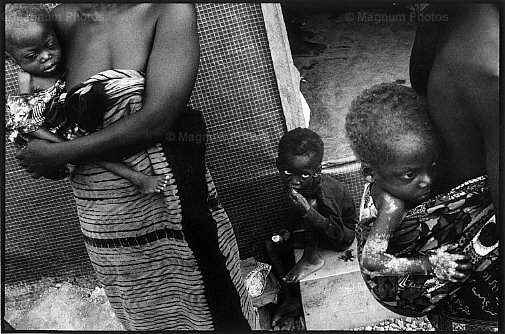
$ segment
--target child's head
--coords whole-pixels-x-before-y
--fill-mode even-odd
[[[319,135],[313,131],[306,128],[297,128],[284,134],[279,143],[278,150],[278,156],[276,162],[283,183],[289,188],[295,189],[303,195],[310,195],[319,183],[320,179],[321,164],[324,152],[324,145]]]
[[[411,88],[393,83],[383,83],[365,90],[352,102],[349,112],[346,117],[346,130],[352,149],[362,163],[362,173],[369,182],[375,182],[384,190],[396,197],[411,202],[418,202],[428,197],[433,176],[433,168],[436,158],[437,138],[427,112],[427,101]]]
[[[46,6],[42,4],[15,3],[17,4],[7,4],[5,8],[5,41],[6,53],[25,71],[36,76],[49,77],[56,75],[60,69],[60,62],[62,59],[62,53],[54,31],[50,15]]]

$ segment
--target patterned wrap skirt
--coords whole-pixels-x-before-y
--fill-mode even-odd
[[[382,305],[396,313],[412,317],[427,315],[437,329],[475,328],[492,330],[497,327],[497,321],[499,305],[498,298],[498,260],[499,250],[498,229],[490,196],[486,175],[468,181],[444,194],[438,195],[410,210],[395,233],[386,252],[398,257],[406,257],[430,254],[434,249],[446,244],[453,243],[458,244],[455,252],[469,255],[473,266],[473,272],[464,283],[454,283],[437,279],[434,275],[419,275],[385,276],[362,274],[366,284],[371,293]],[[358,244],[358,257],[361,264],[361,253],[376,217],[377,212],[370,194],[370,186],[366,185],[361,204],[360,220],[356,228],[356,233]]]
[[[127,180],[93,163],[78,166],[72,175],[71,182],[87,250],[98,279],[102,283],[115,314],[127,330],[213,330],[240,331],[258,328],[258,318],[241,276],[239,254],[234,232],[227,215],[220,203],[212,178],[205,166],[205,141],[188,139],[178,133],[191,134],[204,139],[205,129],[200,112],[188,107],[181,117],[178,128],[166,139],[122,160],[131,168],[148,175],[169,175],[169,184],[162,193],[143,194]],[[91,132],[107,126],[141,108],[144,85],[144,73],[132,70],[108,70],[97,74],[70,90],[66,98],[65,107],[79,127]]]

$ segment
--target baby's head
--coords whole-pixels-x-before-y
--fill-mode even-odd
[[[5,8],[5,41],[6,53],[25,71],[35,76],[50,77],[57,75],[61,69],[62,52],[55,33],[49,11],[45,5],[32,3],[16,3],[14,4],[7,4]]]
[[[324,145],[319,135],[313,131],[306,128],[297,128],[284,134],[279,143],[276,164],[283,182],[288,188],[296,190],[304,196],[309,196],[313,194],[320,182],[321,164],[324,152]]]
[[[429,196],[437,153],[437,137],[434,128],[429,119],[426,100],[412,89],[403,85],[391,83],[383,83],[365,90],[352,102],[349,112],[346,117],[345,127],[352,149],[362,164],[361,170],[367,181],[375,183],[395,197],[414,203],[422,201]]]

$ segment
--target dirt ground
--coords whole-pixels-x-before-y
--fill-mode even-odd
[[[96,284],[91,284],[87,282],[67,282],[57,283],[53,280],[46,279],[34,284],[27,286],[5,287],[5,320],[16,330],[73,330],[94,331],[111,330],[109,331],[124,330],[114,314],[106,297],[103,289]]]
[[[377,83],[399,81],[409,84],[408,71],[408,61],[416,27],[412,22],[402,21],[385,22],[378,20],[360,20],[357,9],[327,8],[304,13],[302,29],[313,33],[312,37],[304,39],[317,43],[326,44],[326,49],[318,55],[302,54],[294,55],[294,61],[302,76],[301,89],[312,111],[310,127],[321,135],[326,146],[325,160],[332,160],[342,158],[352,154],[346,140],[344,130],[344,116],[351,101],[362,89]],[[30,286],[5,287],[5,319],[17,330],[123,330],[113,313],[103,291],[93,279],[74,282],[59,282],[49,279]],[[381,13],[384,9],[366,9],[371,13]]]
[[[309,128],[320,134],[325,144],[325,153],[324,160],[334,160],[350,156],[352,152],[347,142],[344,128],[345,116],[352,100],[365,88],[384,82],[398,82],[410,85],[409,74],[409,59],[415,33],[415,23],[408,20],[401,20],[404,16],[400,13],[387,13],[380,9],[361,9],[326,8],[305,16],[302,31],[309,31],[314,33],[313,37],[305,40],[326,45],[326,50],[315,56],[293,54],[294,62],[302,77],[301,90],[311,110],[311,118]],[[389,14],[381,19],[390,19],[385,22],[380,20],[381,16],[375,14]]]

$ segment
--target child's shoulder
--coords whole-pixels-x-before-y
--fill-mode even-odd
[[[371,186],[370,190],[370,194],[378,211],[381,212],[407,212],[407,203],[403,200],[397,197],[377,186]]]
[[[328,198],[341,198],[349,194],[349,193],[345,185],[330,175],[322,174],[321,177],[321,187],[323,191],[324,196]]]
[[[345,190],[345,185],[340,181],[336,179],[336,178],[326,174],[321,174],[321,184],[323,187],[335,189],[335,188]]]

